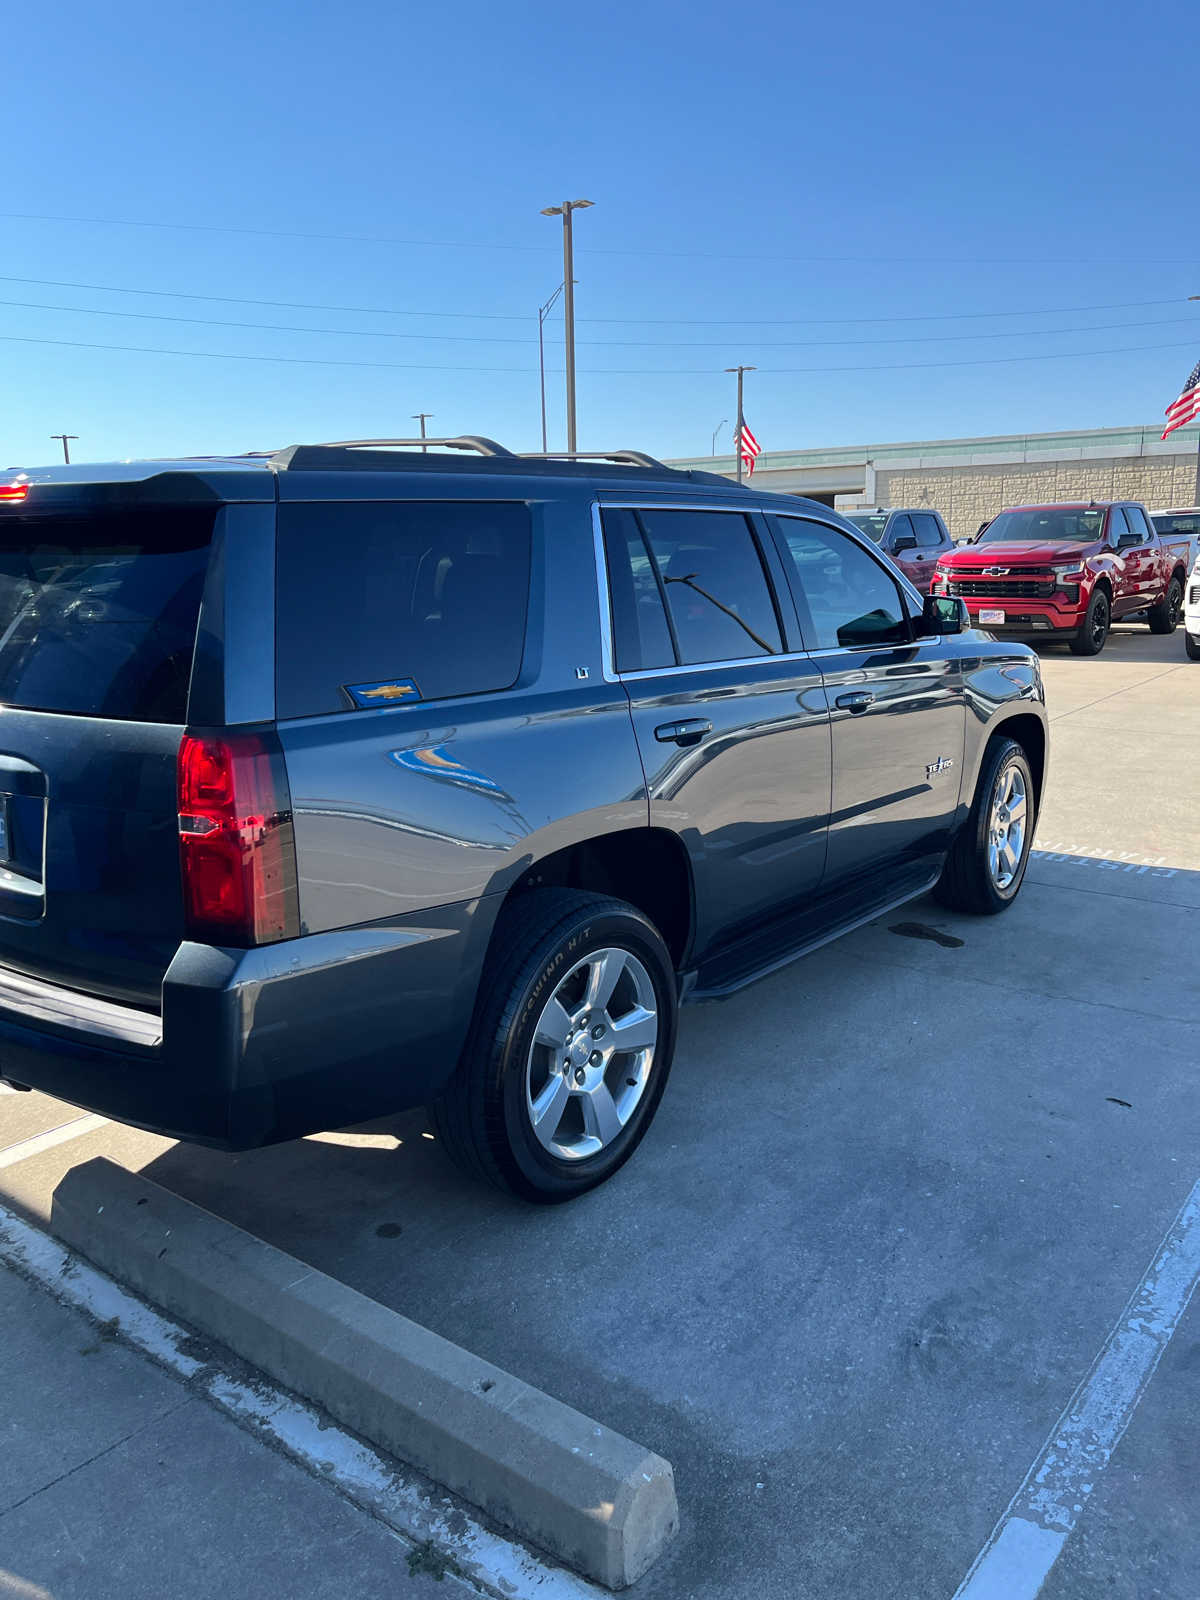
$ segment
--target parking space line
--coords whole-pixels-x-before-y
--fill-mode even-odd
[[[431,1546],[447,1558],[446,1570],[495,1600],[603,1600],[609,1592],[485,1526],[446,1493],[333,1423],[311,1406],[256,1374],[244,1379],[221,1369],[219,1355],[200,1348],[194,1334],[141,1300],[48,1235],[0,1205],[0,1261],[39,1284],[57,1300],[121,1331],[119,1336],[200,1392],[223,1413],[397,1533],[408,1546]]]
[[[1055,1425],[1039,1455],[955,1595],[954,1600],[1035,1600],[1074,1528],[1088,1498],[1123,1435],[1200,1280],[1200,1186],[1197,1182],[1168,1230],[1156,1254],[1088,1372]]]
[[[25,1139],[0,1151],[0,1168],[6,1167],[88,1133],[106,1124],[107,1119],[97,1115],[84,1115],[52,1129]]]

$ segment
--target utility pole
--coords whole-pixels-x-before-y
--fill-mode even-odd
[[[426,437],[426,420],[435,414],[422,412],[417,414],[412,414],[413,420],[419,420],[420,430],[420,436],[423,441]],[[427,453],[424,443],[422,446],[422,453]]]
[[[594,204],[589,200],[564,201],[560,206],[543,208],[542,215],[561,215],[563,220],[564,268],[563,272],[566,393],[567,448],[569,455],[577,451],[576,418],[573,255],[572,214],[575,209],[588,208]]]
[[[753,365],[739,365],[724,370],[729,373],[737,372],[737,393],[736,422],[734,440],[734,446],[736,465],[736,480],[739,485],[743,482],[742,446],[743,412],[743,376],[745,372],[757,370]]]
[[[564,285],[560,283],[552,295],[544,305],[538,309],[539,362],[541,406],[542,454],[548,453],[544,351],[544,338],[543,333],[544,323],[557,298],[563,291]]]
[[[72,441],[77,440],[78,436],[72,435],[68,435],[64,434],[51,435],[50,438],[62,441],[64,460],[64,464],[70,464],[68,441]]]

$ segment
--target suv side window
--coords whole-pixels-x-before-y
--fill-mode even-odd
[[[759,548],[746,517],[738,513],[646,508],[636,512],[665,600],[680,664],[698,664],[776,654],[783,650],[782,632]]]
[[[910,627],[901,592],[888,572],[864,549],[839,530],[804,519],[782,516],[777,519],[795,578],[798,604],[811,620],[805,631],[812,648],[872,648],[909,643]]]
[[[610,593],[615,669],[620,673],[676,665],[676,657],[658,578],[647,550],[635,515],[631,510],[607,508],[601,512]]]
[[[1141,541],[1146,543],[1152,535],[1146,518],[1140,507],[1135,505],[1126,505],[1124,511],[1131,531],[1138,534]]]
[[[919,546],[923,548],[939,548],[944,542],[941,525],[936,517],[929,513],[913,513],[911,519]]]
[[[379,705],[470,695],[510,687],[519,675],[524,646],[530,575],[530,514],[526,504],[463,501],[284,504],[278,508],[276,568],[277,715],[282,718],[346,711],[358,703],[348,692],[348,685],[394,685],[410,679],[416,692],[380,696]]]

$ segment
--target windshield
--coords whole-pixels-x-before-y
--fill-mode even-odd
[[[979,535],[977,543],[1005,542],[1044,543],[1067,541],[1090,543],[1099,541],[1103,531],[1105,507],[1071,507],[1067,508],[1031,508],[1001,512]]]
[[[882,539],[888,518],[886,514],[865,515],[851,515],[848,519],[862,532],[873,541],[879,543]]]

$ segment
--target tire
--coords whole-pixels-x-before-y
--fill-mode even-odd
[[[1069,642],[1073,653],[1082,656],[1097,656],[1104,648],[1111,625],[1111,607],[1106,591],[1100,587],[1093,591],[1088,607],[1084,623],[1076,637]]]
[[[993,736],[985,750],[974,799],[967,821],[956,836],[934,894],[947,907],[974,914],[991,915],[1006,910],[1016,898],[1026,873],[1036,820],[1036,798],[1031,769],[1023,746],[1001,732]],[[999,797],[1010,787],[1010,774],[1016,774],[1016,785],[1024,790],[1024,820],[1010,881],[1004,882],[1005,870],[997,874],[991,855],[994,811]],[[995,863],[1004,866],[1004,856],[998,855]],[[1011,824],[1005,824],[1011,844]]]
[[[1193,661],[1200,661],[1200,637],[1193,637],[1192,635],[1185,633],[1185,649],[1188,658]]]
[[[1182,585],[1177,577],[1173,577],[1163,598],[1159,603],[1149,608],[1148,621],[1151,633],[1158,635],[1169,635],[1174,632],[1182,616],[1184,594]]]
[[[532,1203],[549,1204],[571,1200],[608,1179],[631,1157],[649,1127],[667,1084],[675,1042],[678,1001],[673,961],[658,931],[638,909],[616,898],[563,889],[537,889],[521,896],[503,913],[494,932],[471,1027],[456,1073],[430,1109],[435,1135],[458,1168]],[[603,1039],[635,1024],[637,1039],[654,1038],[637,1050],[616,1051]],[[587,1002],[587,986],[598,984],[601,973],[616,980],[606,1004]],[[653,1027],[644,1016],[653,1006]]]

